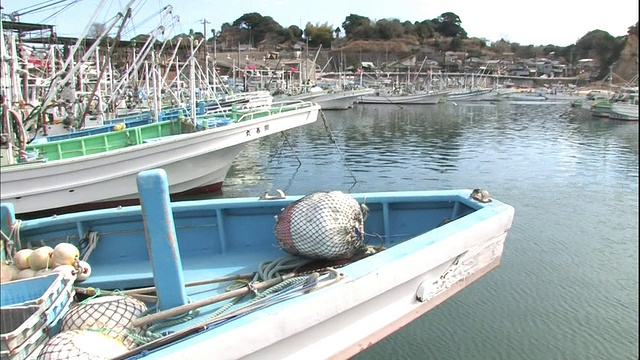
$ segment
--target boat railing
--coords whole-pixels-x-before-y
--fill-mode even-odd
[[[239,118],[238,118],[237,122],[241,122],[251,120],[262,117],[277,114],[284,112],[296,110],[313,106],[313,103],[306,101],[282,101],[284,102],[273,103],[272,106],[262,109],[244,114]]]

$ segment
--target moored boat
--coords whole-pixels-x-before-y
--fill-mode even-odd
[[[590,109],[591,115],[596,117],[607,118],[609,117],[611,113],[612,107],[611,103],[608,101],[596,101],[591,107]]]
[[[639,106],[637,102],[635,104],[629,103],[612,103],[610,111],[609,118],[617,120],[638,121],[639,117]]]
[[[448,101],[460,102],[469,101],[498,101],[498,93],[495,89],[489,88],[475,88],[469,88],[457,89],[450,92],[447,95],[444,99]]]
[[[352,90],[341,90],[331,91],[325,94],[315,97],[313,101],[320,105],[323,110],[344,110],[352,107],[355,102],[363,96],[368,96],[374,93],[374,89],[354,89]]]
[[[177,196],[193,192],[209,192],[218,191],[232,162],[248,142],[263,137],[316,121],[320,107],[312,103],[297,102],[276,104],[268,108],[240,110],[228,113],[220,112],[196,118],[196,124],[186,118],[148,124],[128,129],[41,144],[29,144],[23,152],[34,155],[24,162],[2,166],[2,201],[13,202],[17,213],[38,212],[73,206],[100,207],[116,204],[125,205],[137,198],[133,180],[139,171],[156,167],[164,168],[171,176],[170,192]]]
[[[160,170],[149,170],[137,176],[141,206],[76,213],[16,222],[10,204],[2,204],[2,232],[19,236],[22,246],[53,246],[69,241],[82,250],[80,256],[91,265],[91,275],[75,286],[75,293],[95,296],[75,305],[63,318],[61,332],[34,351],[45,359],[62,359],[64,345],[83,355],[96,349],[89,344],[80,350],[82,335],[99,332],[135,343],[124,349],[114,341],[111,359],[209,358],[234,359],[245,357],[277,359],[288,358],[350,358],[449,298],[499,265],[514,213],[513,207],[489,197],[487,191],[469,190],[416,191],[346,194],[338,192],[314,193],[306,196],[221,199],[170,203],[166,175]],[[122,316],[104,311],[99,314],[87,303],[121,301],[138,296],[147,308],[115,327],[105,328],[104,324]],[[234,286],[228,285],[232,280],[242,280]],[[83,318],[101,319],[82,323]]]
[[[400,95],[392,94],[388,94],[384,92],[378,91],[370,95],[364,95],[359,97],[357,103],[368,104],[437,104],[446,96],[447,92],[419,92]]]
[[[638,87],[628,87],[622,89],[616,96],[611,104],[611,108],[609,116],[612,119],[619,120],[638,121],[639,115],[639,102]]]

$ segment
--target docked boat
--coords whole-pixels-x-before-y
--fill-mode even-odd
[[[454,90],[448,93],[445,99],[448,101],[458,102],[475,101],[496,101],[500,100],[497,90],[490,88],[463,88]]]
[[[605,101],[598,101],[594,102],[590,109],[591,116],[603,118],[607,118],[610,116],[612,108],[611,102],[607,100],[603,100]]]
[[[350,108],[362,97],[371,95],[374,93],[374,89],[355,89],[351,90],[342,90],[330,91],[320,96],[315,97],[313,101],[320,105],[323,110],[344,110]]]
[[[618,92],[616,97],[612,99],[611,107],[609,117],[616,120],[638,121],[639,115],[639,102],[638,87],[627,87]]]
[[[446,96],[447,92],[421,92],[402,94],[389,93],[382,91],[377,91],[370,95],[363,95],[358,98],[357,103],[368,104],[437,104]]]
[[[124,205],[137,198],[134,183],[135,175],[140,171],[156,167],[165,169],[171,176],[170,190],[172,194],[179,196],[194,192],[209,192],[218,191],[232,162],[248,142],[263,137],[316,121],[320,107],[312,102],[274,103],[270,108],[252,109],[213,113],[197,118],[195,122],[189,117],[149,124],[127,129],[58,141],[26,145],[20,160],[14,164],[2,164],[1,199],[13,203],[18,213],[38,212],[73,206],[101,207],[115,204]],[[3,160],[11,153],[5,149]]]
[[[544,101],[548,100],[547,96],[541,93],[537,92],[519,92],[517,91],[506,94],[502,96],[503,100],[508,101],[536,102],[540,101]]]
[[[320,105],[322,110],[344,110],[350,108],[363,96],[374,94],[374,89],[363,88],[361,89],[328,89],[315,86],[306,91],[293,95],[283,95],[274,97],[277,101],[279,99],[294,100],[311,101]]]
[[[59,360],[72,353],[86,359],[98,355],[115,359],[207,358],[305,359],[350,358],[448,299],[499,265],[514,215],[514,208],[491,197],[486,190],[407,191],[348,194],[337,191],[317,192],[303,196],[269,195],[258,197],[169,202],[169,179],[163,170],[152,169],[140,173],[136,180],[142,205],[99,210],[17,221],[10,202],[1,204],[2,228],[16,247],[53,248],[69,243],[80,249],[77,256],[86,264],[70,277],[86,274],[73,287],[78,300],[63,316],[56,330],[30,352],[44,360]],[[102,334],[99,344],[88,340]]]
[[[610,111],[609,118],[617,120],[638,121],[639,117],[639,106],[637,100],[635,104],[631,103],[612,103]]]

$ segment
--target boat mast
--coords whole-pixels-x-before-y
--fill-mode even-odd
[[[192,123],[195,127],[196,121],[196,109],[195,86],[195,57],[193,44],[195,38],[191,34],[189,38],[190,42],[190,46],[191,56],[189,60],[190,62],[190,95],[190,115]]]
[[[158,86],[157,74],[156,72],[155,65],[156,61],[155,56],[155,51],[151,51],[151,62],[152,66],[151,71],[152,71],[153,91],[153,118],[154,122],[158,122],[159,118],[159,106],[158,95],[161,90]],[[146,64],[148,69],[148,63],[149,62],[145,61],[145,66]]]

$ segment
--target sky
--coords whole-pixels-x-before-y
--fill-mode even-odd
[[[122,38],[131,38],[138,34],[147,34],[162,23],[165,27],[165,34],[188,33],[191,28],[202,33],[204,29],[203,19],[207,21],[207,32],[214,28],[219,31],[223,23],[232,23],[244,14],[255,12],[265,16],[270,16],[283,27],[296,25],[302,28],[309,22],[315,25],[329,25],[333,28],[341,26],[347,16],[354,14],[366,17],[373,21],[383,19],[395,19],[413,22],[433,19],[446,12],[452,12],[459,16],[462,26],[470,37],[483,38],[491,42],[502,39],[524,45],[548,45],[567,46],[573,44],[588,32],[596,29],[603,30],[614,36],[626,35],[628,27],[638,23],[638,0],[608,0],[604,2],[593,3],[583,0],[539,0],[533,1],[489,0],[283,0],[71,0],[1,0],[4,14],[23,10],[32,12],[20,16],[20,21],[55,25],[58,36],[78,36],[93,22],[108,22],[130,1],[134,1],[132,23],[125,28]],[[159,14],[162,8],[171,5],[172,14],[164,13],[164,18]],[[41,5],[56,4],[51,7],[36,11]],[[105,4],[102,8],[97,7],[101,2]],[[169,19],[180,20],[169,23]],[[95,13],[95,21],[91,20]]]

